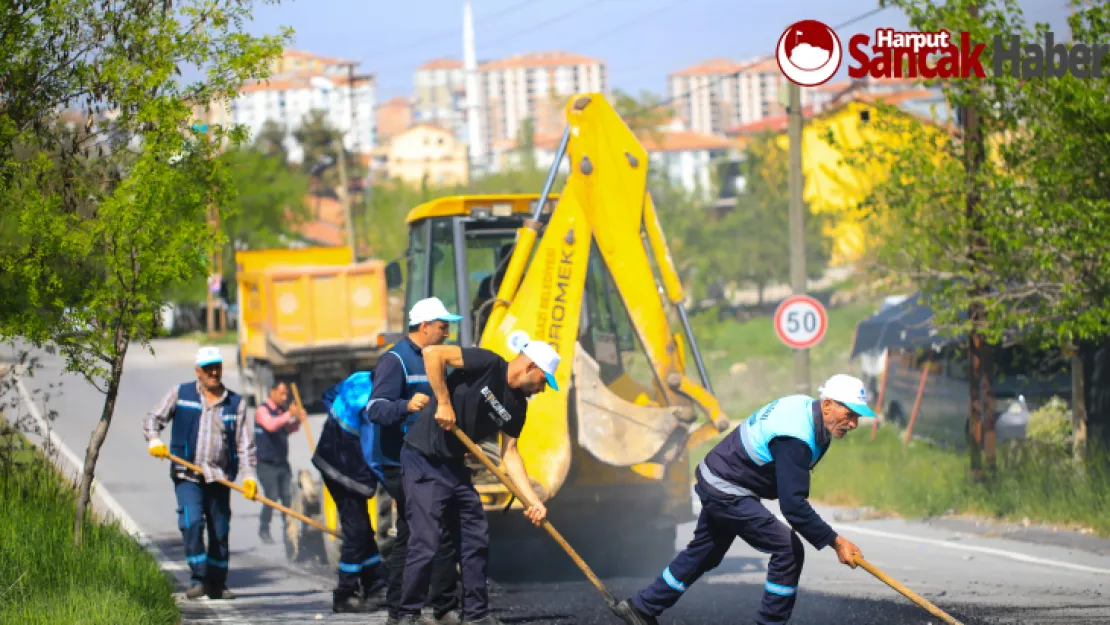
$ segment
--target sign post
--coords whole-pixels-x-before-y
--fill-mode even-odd
[[[827,312],[823,305],[813,297],[805,295],[794,295],[784,300],[777,309],[774,316],[774,326],[776,334],[785,345],[796,350],[807,350],[815,346],[823,339],[828,327]]]

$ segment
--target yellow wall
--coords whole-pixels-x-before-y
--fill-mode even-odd
[[[466,145],[455,139],[451,132],[431,125],[417,125],[393,137],[388,147],[386,167],[390,178],[399,178],[409,183],[420,184],[426,173],[429,185],[440,185],[465,184],[468,179],[468,162]]]
[[[885,179],[886,169],[877,163],[856,169],[843,162],[844,153],[867,143],[878,142],[895,145],[905,140],[897,134],[876,128],[874,122],[879,114],[909,115],[901,112],[887,113],[870,104],[853,101],[836,110],[807,120],[803,132],[802,155],[805,184],[803,198],[814,214],[825,214],[832,217],[825,233],[833,240],[831,264],[835,266],[849,264],[860,259],[867,249],[868,242],[865,234],[864,213],[858,208],[875,184]],[[781,149],[788,150],[788,136],[784,133],[775,137]],[[841,149],[830,145],[825,136],[831,131]],[[860,112],[869,111],[871,122],[861,122]],[[921,126],[930,132],[940,131],[935,127],[925,123]]]

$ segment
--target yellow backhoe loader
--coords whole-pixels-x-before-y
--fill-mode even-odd
[[[548,390],[532,398],[519,446],[528,472],[546,503],[552,522],[600,574],[653,573],[674,553],[676,524],[693,519],[688,451],[730,426],[716,400],[682,303],[685,296],[668,251],[647,186],[648,153],[601,93],[572,96],[566,107],[568,125],[540,195],[484,195],[443,197],[415,207],[408,215],[406,309],[421,298],[435,296],[464,317],[452,331],[451,343],[481,346],[512,359],[508,336],[518,329],[549,342],[563,358],[556,375],[561,391]],[[477,463],[474,479],[491,521],[490,575],[517,577],[542,567],[548,573],[575,570],[553,541],[527,523],[507,489]],[[565,188],[557,195],[550,193],[564,157],[571,165]],[[497,440],[482,445],[496,464],[499,459]],[[395,283],[401,267],[393,262],[385,272]],[[693,363],[697,381],[688,372]]]

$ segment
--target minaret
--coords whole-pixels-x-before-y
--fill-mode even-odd
[[[485,144],[481,131],[480,117],[481,113],[481,99],[478,70],[476,59],[475,42],[471,4],[470,0],[465,0],[464,7],[463,43],[464,47],[464,70],[466,78],[466,106],[468,137],[468,149],[472,173],[476,170],[480,171],[484,169],[486,163]]]

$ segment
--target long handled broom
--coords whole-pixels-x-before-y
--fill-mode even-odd
[[[269,499],[257,493],[254,500],[278,510],[301,521],[337,538],[343,538],[340,534],[324,525],[301,514],[279,503]],[[168,459],[197,473],[203,474],[203,470],[199,466],[171,454],[169,454]],[[233,482],[219,478],[218,483],[228,487],[239,492],[245,496],[245,492],[242,486]]]
[[[618,610],[618,602],[589,566],[573,548],[553,526],[546,518],[541,525],[568,555],[602,596],[610,610],[622,619],[635,618],[635,615],[625,614]],[[527,507],[531,504],[508,478],[468,436],[457,427],[451,429],[473,455],[502,482],[511,493]]]

